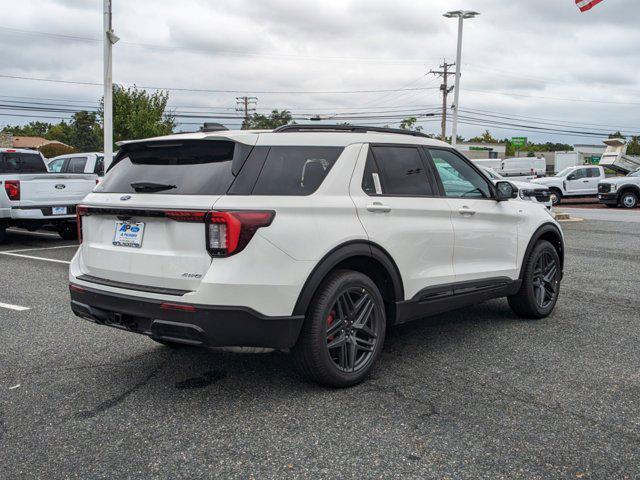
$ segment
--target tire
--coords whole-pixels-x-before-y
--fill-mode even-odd
[[[305,377],[321,385],[331,387],[348,387],[358,384],[367,376],[382,350],[386,332],[386,317],[383,299],[375,283],[366,275],[350,270],[339,270],[330,274],[319,287],[311,303],[298,341],[292,350],[293,357],[299,369]]]
[[[552,206],[556,206],[560,204],[562,199],[562,194],[558,189],[552,188],[554,189],[550,189],[550,196],[552,204]]]
[[[530,319],[539,319],[547,317],[553,310],[556,304],[560,291],[561,264],[557,251],[549,241],[541,240],[535,245],[525,263],[522,284],[519,291],[514,295],[507,298],[511,308],[518,316]]]
[[[58,226],[57,231],[61,238],[65,240],[78,240],[78,233],[76,223],[66,222]]]
[[[638,207],[638,196],[635,192],[631,191],[626,191],[621,195],[619,203],[621,207],[628,209],[632,209]]]

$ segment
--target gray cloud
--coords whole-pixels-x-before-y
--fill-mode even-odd
[[[366,106],[382,107],[435,105],[439,104],[438,79],[426,74],[446,57],[451,62],[455,55],[456,22],[442,17],[443,12],[452,8],[480,9],[482,16],[465,23],[462,107],[615,126],[630,125],[640,132],[638,106],[552,100],[548,97],[640,103],[640,60],[639,3],[622,0],[607,0],[587,14],[580,14],[572,0],[538,0],[534,2],[506,2],[502,0],[432,0],[428,2],[416,0],[219,0],[212,2],[201,0],[158,0],[153,3],[114,0],[114,28],[123,41],[114,48],[114,79],[125,84],[211,89],[266,90],[361,90],[399,88],[408,85],[430,90],[372,94],[259,94],[259,108],[316,109],[320,112]],[[25,34],[0,28],[0,47],[4,53],[1,74],[100,82],[102,69],[101,46],[96,42]],[[0,26],[99,39],[102,25],[102,0],[5,0],[6,9],[12,12],[11,21],[0,22]],[[97,104],[102,88],[4,79],[0,78],[1,95],[90,100]],[[234,108],[236,95],[171,91],[171,104]],[[477,126],[463,126],[462,135],[473,136],[485,128]],[[26,122],[25,118],[0,116],[0,124]],[[495,129],[496,136],[508,136],[518,132]],[[532,133],[531,138],[563,139]],[[568,135],[564,140],[585,141]]]

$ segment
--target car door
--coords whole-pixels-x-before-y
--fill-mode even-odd
[[[565,188],[566,192],[570,195],[581,195],[588,194],[589,189],[588,168],[580,168],[567,175],[565,182]]]
[[[586,181],[587,179],[585,194],[590,195],[596,195],[598,190],[598,184],[601,179],[600,175],[600,171],[598,167],[588,167],[587,170],[587,176]]]
[[[516,202],[507,201],[497,202],[493,197],[493,189],[488,180],[472,163],[452,150],[437,148],[427,148],[429,159],[432,163],[439,182],[440,192],[450,205],[454,232],[454,249],[453,264],[456,283],[490,278],[507,277],[515,280],[518,271],[517,260],[519,211]]]
[[[393,145],[371,144],[362,148],[350,186],[350,194],[356,206],[358,216],[370,240],[388,252],[396,263],[403,280],[406,299],[410,299],[421,290],[430,286],[454,282],[453,262],[453,229],[451,221],[451,210],[446,200],[439,196],[435,179],[421,148],[415,145]]]

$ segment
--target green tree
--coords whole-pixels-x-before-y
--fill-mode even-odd
[[[69,144],[77,150],[81,152],[96,151],[102,150],[103,146],[103,136],[102,129],[98,121],[98,117],[95,112],[79,111],[73,115],[68,130]],[[63,126],[63,130],[67,130]]]
[[[485,131],[481,136],[477,136],[472,138],[469,140],[470,142],[481,143],[499,143],[499,141],[493,137],[489,130],[485,130]]]
[[[627,154],[632,155],[640,155],[640,136],[633,136],[628,144],[627,153]]]
[[[280,110],[274,109],[269,115],[255,114],[249,117],[248,122],[243,122],[242,129],[272,129],[293,123],[291,112],[287,110]]]
[[[617,138],[626,139],[626,138],[620,131],[616,131],[616,132],[609,134],[609,139]]]
[[[15,136],[31,136],[46,137],[47,133],[52,126],[53,125],[47,122],[33,121],[23,126],[8,126],[4,128],[2,132],[11,133]]]
[[[417,117],[408,117],[400,122],[400,126],[399,124],[400,129],[413,131],[420,132],[423,130],[423,126],[418,126],[416,125],[417,121]]]
[[[62,121],[57,124],[51,125],[48,131],[44,137],[50,140],[55,140],[67,144],[71,144],[72,128],[70,124],[65,122],[66,121]]]
[[[145,90],[134,87],[126,88],[114,84],[113,93],[113,130],[114,142],[125,140],[139,139],[172,134],[176,125],[175,116],[172,111],[167,111],[167,105],[169,97],[168,92],[160,91],[151,94]],[[104,119],[104,104],[102,98],[99,113],[100,118]]]

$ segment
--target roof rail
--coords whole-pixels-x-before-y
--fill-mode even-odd
[[[349,125],[300,125],[294,124],[277,127],[273,131],[273,133],[292,132],[321,131],[319,132],[343,132],[364,133],[368,132],[387,133],[406,135],[429,138],[429,135],[419,132],[408,130],[380,127],[361,126]]]

